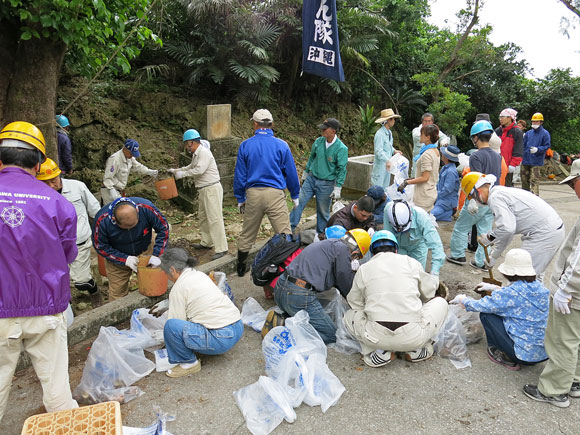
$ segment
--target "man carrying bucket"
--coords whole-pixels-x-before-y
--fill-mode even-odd
[[[200,134],[194,129],[188,129],[183,136],[183,141],[186,150],[192,153],[192,162],[187,166],[176,169],[168,169],[174,176],[176,180],[186,177],[192,176],[198,192],[198,201],[199,205],[198,214],[200,221],[201,242],[193,245],[197,249],[208,249],[215,248],[215,252],[211,259],[216,260],[228,253],[228,247],[225,230],[222,207],[223,201],[223,190],[220,180],[219,172],[214,158],[209,148],[202,144]]]
[[[169,240],[169,224],[159,210],[147,199],[136,197],[123,197],[117,199],[100,210],[95,217],[93,224],[93,244],[98,254],[106,259],[105,266],[109,283],[109,299],[114,300],[126,296],[128,292],[128,285],[133,271],[137,273],[139,261],[138,256],[148,251],[152,240],[152,230],[155,230],[156,236],[152,254],[147,265],[155,267],[159,266],[160,262],[159,256],[163,254]]]

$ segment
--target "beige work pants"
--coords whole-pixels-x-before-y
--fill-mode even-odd
[[[120,266],[107,260],[105,262],[105,267],[109,284],[109,300],[114,300],[122,298],[128,294],[128,286],[133,270],[126,266]]]
[[[223,189],[221,183],[218,183],[199,189],[198,194],[199,207],[198,211],[198,215],[200,222],[201,244],[210,247],[214,247],[215,252],[226,252],[228,248],[223,217]]]
[[[437,334],[445,321],[448,310],[448,304],[443,298],[437,297],[424,304],[421,310],[421,318],[420,322],[409,323],[393,331],[380,325],[374,321],[368,320],[364,311],[360,310],[350,310],[345,313],[343,320],[347,329],[360,342],[363,354],[366,355],[377,349],[388,351],[405,352],[414,351],[422,348]]]
[[[277,189],[266,187],[259,187],[257,188],[249,188],[246,192],[246,200],[242,231],[239,237],[238,250],[244,252],[248,252],[256,238],[264,215],[267,215],[275,233],[277,234],[281,233],[290,234],[291,232],[288,207],[284,190]]]
[[[66,321],[63,312],[52,316],[44,316],[5,318],[0,319],[0,421],[4,414],[8,401],[12,380],[22,348],[29,354],[35,371],[40,381],[43,391],[43,402],[47,411],[51,412],[77,408],[78,404],[72,397],[69,383],[67,333]]]
[[[84,243],[77,245],[78,250],[78,254],[73,263],[69,265],[70,271],[70,277],[73,283],[86,283],[90,281],[92,277],[91,272],[91,253],[92,243],[89,237]]]

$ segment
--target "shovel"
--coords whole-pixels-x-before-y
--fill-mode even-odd
[[[492,284],[500,286],[502,285],[502,282],[495,279],[494,278],[492,269],[490,266],[489,271],[489,278],[485,277],[483,277],[482,282]],[[488,251],[488,247],[486,245],[482,244],[480,240],[478,240],[478,243],[483,247],[486,260],[489,264],[490,260]],[[491,291],[488,291],[476,290],[474,291],[482,296],[482,297],[491,295]]]

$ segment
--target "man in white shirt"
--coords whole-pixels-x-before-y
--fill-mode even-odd
[[[183,140],[186,150],[192,153],[192,162],[187,166],[176,169],[167,170],[173,174],[176,180],[189,176],[193,177],[198,193],[198,199],[199,203],[198,214],[200,221],[201,242],[193,245],[197,249],[208,249],[215,248],[215,253],[212,257],[212,261],[222,257],[228,252],[228,247],[223,217],[223,188],[220,182],[219,172],[214,158],[209,147],[209,141],[207,147],[203,144],[199,133],[194,129],[188,129],[183,136]]]
[[[422,145],[420,141],[421,132],[421,128],[428,125],[434,124],[434,118],[433,114],[427,112],[422,115],[421,120],[421,124],[417,127],[412,130],[413,146],[413,157],[417,156],[419,153]],[[437,143],[439,147],[446,146],[450,144],[450,138],[445,134],[441,131],[439,131],[439,138]],[[412,177],[415,177],[416,173],[416,166],[414,163],[412,171]]]
[[[110,156],[107,160],[101,190],[101,198],[104,205],[108,204],[120,197],[125,196],[123,192],[127,184],[129,175],[132,170],[139,174],[157,177],[159,171],[150,169],[136,160],[141,156],[139,149],[139,144],[136,140],[128,139],[124,142],[124,147]]]
[[[98,201],[83,182],[76,180],[61,178],[61,170],[52,159],[48,158],[41,166],[36,178],[55,190],[60,193],[74,206],[77,216],[77,238],[76,242],[78,250],[78,254],[73,263],[69,265],[70,271],[70,277],[77,289],[81,291],[87,291],[91,294],[96,293],[98,289],[91,273],[91,230],[89,218],[93,219],[100,209],[100,205]]]

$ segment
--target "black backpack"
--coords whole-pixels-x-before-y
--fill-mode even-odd
[[[264,245],[256,255],[252,264],[251,273],[253,283],[257,286],[265,286],[276,277],[282,274],[285,269],[279,270],[286,259],[300,247],[300,240],[289,234],[276,234]]]

